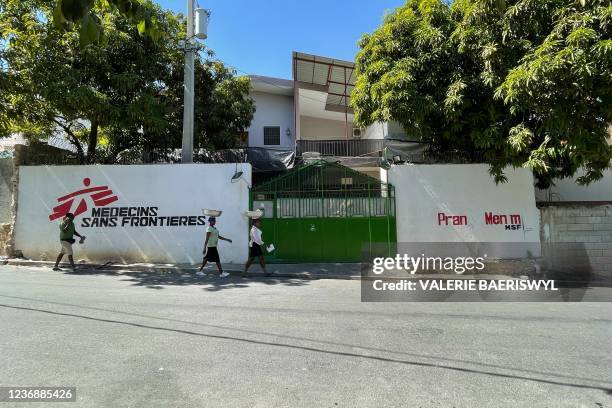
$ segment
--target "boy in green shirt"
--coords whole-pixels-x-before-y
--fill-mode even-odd
[[[72,245],[75,241],[73,237],[75,235],[81,239],[81,243],[84,241],[85,237],[76,232],[74,221],[74,216],[72,213],[68,213],[63,219],[59,226],[60,232],[60,236],[61,250],[56,260],[53,270],[56,271],[60,271],[59,264],[64,255],[67,255],[73,271],[77,270],[74,263]]]

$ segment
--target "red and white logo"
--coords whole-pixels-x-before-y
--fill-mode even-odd
[[[72,212],[75,217],[87,211],[88,207],[86,199],[88,197],[92,200],[95,207],[103,207],[117,201],[119,199],[108,186],[89,187],[91,183],[90,178],[83,178],[83,185],[87,188],[73,192],[57,199],[60,204],[53,208],[53,213],[49,216],[49,220],[52,221],[63,217],[68,213]],[[75,201],[78,201],[76,208],[72,211],[73,205]]]

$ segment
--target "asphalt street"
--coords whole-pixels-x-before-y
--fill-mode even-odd
[[[136,273],[98,272],[62,273],[43,268],[0,266],[0,386],[77,386],[77,402],[56,405],[63,407],[468,407],[612,407],[612,303],[361,303],[359,280],[246,279],[195,279],[189,276],[162,276],[141,271]],[[0,403],[0,407],[46,406],[42,403]],[[595,288],[606,296],[612,288]]]

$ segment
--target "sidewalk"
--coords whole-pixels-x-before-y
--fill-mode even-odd
[[[195,279],[195,273],[200,265],[184,264],[147,264],[143,263],[131,264],[125,264],[109,263],[105,264],[77,263],[77,274],[81,272],[87,274],[107,274],[146,275],[148,279],[156,279],[158,275],[164,279],[174,280],[184,282],[189,274]],[[347,280],[361,280],[361,264],[355,263],[314,263],[312,264],[273,264],[267,265],[268,272],[272,274],[271,278],[313,280],[324,279]],[[386,279],[423,279],[458,280],[471,279],[502,280],[535,279],[534,277],[522,276],[500,273],[468,275],[429,273],[420,273],[413,275],[405,275],[385,276]],[[553,279],[560,283],[574,287],[594,286],[605,287],[612,287],[611,279],[594,277],[587,280],[583,280],[561,275],[556,277],[542,277],[542,279]],[[32,267],[53,268],[54,262],[48,261],[37,261],[22,259],[14,259],[0,258],[0,272],[2,265]],[[235,277],[240,277],[244,265],[232,264],[223,264],[224,271],[228,272]],[[259,264],[250,266],[249,278],[265,278]],[[204,271],[208,273],[217,273],[216,266],[210,264]],[[64,271],[69,271],[68,265],[63,262],[61,266]]]
[[[361,279],[361,263],[311,263],[309,264],[267,264],[267,271],[277,278],[312,279],[332,279],[357,280]],[[101,272],[127,273],[134,272],[156,272],[160,274],[194,274],[198,269],[200,265],[186,264],[148,264],[144,263],[130,264],[124,264],[108,263],[104,264],[82,263],[77,263],[77,271]],[[475,275],[436,274],[436,273],[386,277],[392,279],[417,279],[421,278],[438,279],[472,279],[479,276]],[[0,259],[0,265],[22,266],[29,267],[42,267],[52,269],[54,262],[48,261],[37,261],[21,259]],[[235,276],[241,275],[244,266],[237,264],[222,264],[224,270]],[[259,264],[253,264],[249,270],[249,276],[255,278],[265,276]],[[504,279],[516,279],[518,278],[503,274],[488,274],[485,279],[497,280]],[[216,265],[209,265],[205,268],[205,272],[217,273]],[[62,268],[67,270],[67,263],[62,263]]]
[[[318,264],[268,264],[266,269],[276,277],[308,279],[360,279],[361,265],[357,263],[322,263]],[[200,265],[184,264],[148,264],[144,263],[130,264],[122,264],[108,263],[104,264],[82,263],[77,263],[77,269],[94,271],[135,272],[157,272],[161,274],[168,273],[195,273]],[[51,269],[55,263],[51,261],[37,261],[21,259],[4,259],[0,264],[15,266],[42,267]],[[223,269],[233,275],[240,275],[245,265],[233,264],[223,264]],[[258,264],[253,264],[249,270],[249,276],[254,277],[261,277],[265,275]],[[216,272],[216,265],[208,265],[204,271],[211,272]],[[67,265],[64,261],[61,266],[66,269]]]

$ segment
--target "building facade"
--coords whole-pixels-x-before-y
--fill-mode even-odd
[[[354,114],[349,102],[356,80],[354,63],[330,58],[295,52],[293,52],[293,76],[291,80],[259,76],[251,76],[252,90],[251,95],[256,105],[256,111],[248,133],[248,146],[276,150],[287,150],[294,151],[298,157],[328,157],[335,158],[343,164],[374,177],[380,178],[379,158],[385,146],[385,139],[389,137],[403,136],[403,129],[396,123],[377,123],[365,128],[356,127],[354,123]]]

